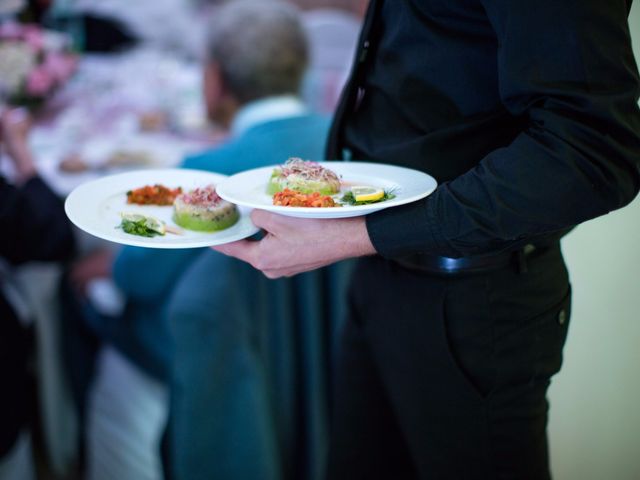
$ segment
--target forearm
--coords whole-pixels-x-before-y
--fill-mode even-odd
[[[23,185],[30,179],[37,176],[37,172],[30,149],[25,145],[21,145],[16,151],[14,155],[14,162],[16,173],[16,183],[19,185]]]
[[[624,152],[632,151],[632,146],[611,145],[612,140],[603,134],[593,134],[590,141],[600,143],[599,148],[586,156],[584,146],[575,140],[572,146],[549,132],[541,134],[537,139],[524,135],[507,148],[499,150],[484,159],[481,165],[455,180],[440,186],[434,194],[423,201],[396,209],[389,209],[369,216],[367,224],[373,243],[383,256],[394,257],[416,253],[429,253],[453,257],[467,256],[506,250],[525,241],[550,234],[607,213],[628,203],[636,196],[640,183],[640,174],[632,159],[640,157],[640,150],[633,156]]]
[[[502,105],[516,121],[523,124],[522,130],[514,140],[480,158],[477,166],[461,176],[440,186],[434,194],[421,203],[373,214],[367,222],[374,245],[381,254],[390,257],[419,252],[426,252],[455,257],[486,253],[507,249],[525,240],[558,231],[603,214],[629,203],[636,195],[640,186],[640,114],[637,103],[640,84],[629,41],[625,5],[592,0],[576,3],[525,0],[517,2],[500,0],[482,0],[500,46],[497,52],[499,84]],[[531,24],[545,27],[531,30]]]
[[[366,225],[365,217],[350,218],[334,220],[320,220],[324,223],[320,225],[322,235],[313,247],[325,251],[325,255],[335,257],[335,261],[362,256],[373,255],[376,251],[371,241]]]
[[[31,122],[30,118],[26,110],[21,108],[10,109],[0,112],[0,137],[2,137],[2,146],[8,156],[13,163],[16,175],[14,180],[16,184],[21,185],[37,175],[37,172],[32,154],[28,144],[28,133]]]

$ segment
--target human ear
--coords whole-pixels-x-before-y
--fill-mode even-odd
[[[215,118],[217,109],[219,108],[223,95],[222,75],[219,66],[216,62],[209,62],[204,66],[203,79],[203,91],[207,109],[208,116],[211,118]]]

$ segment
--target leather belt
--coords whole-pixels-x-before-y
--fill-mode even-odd
[[[526,258],[541,248],[532,244],[528,244],[517,250],[490,255],[456,258],[423,254],[418,254],[393,260],[398,264],[407,269],[434,274],[447,275],[455,275],[481,273],[496,270],[510,266],[514,266],[522,273],[526,272]]]

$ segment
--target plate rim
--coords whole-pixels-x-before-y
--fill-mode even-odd
[[[418,201],[432,194],[438,186],[437,180],[432,176],[422,171],[399,165],[362,161],[340,161],[330,160],[317,163],[333,165],[339,164],[360,165],[356,168],[364,168],[369,165],[378,168],[388,168],[392,170],[404,171],[408,174],[418,174],[425,177],[426,181],[432,183],[428,189],[421,193],[397,200],[364,205],[340,207],[339,211],[334,207],[290,207],[265,204],[257,204],[253,202],[248,202],[228,194],[227,185],[241,176],[255,174],[259,171],[269,171],[283,164],[277,164],[264,166],[242,171],[229,176],[218,185],[218,193],[224,199],[237,205],[253,209],[259,209],[288,216],[300,218],[310,218],[327,219],[344,218],[356,216],[362,216],[385,209],[404,205]]]

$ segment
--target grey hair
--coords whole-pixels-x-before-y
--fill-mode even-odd
[[[241,104],[267,96],[298,93],[308,62],[308,49],[307,40],[296,8],[279,0],[234,0],[219,9],[210,22],[207,49],[208,61],[217,63],[226,86]]]

